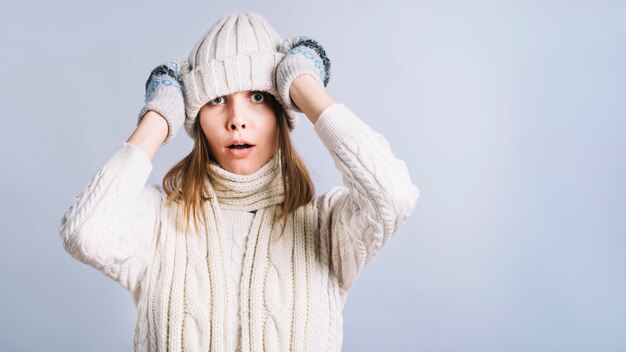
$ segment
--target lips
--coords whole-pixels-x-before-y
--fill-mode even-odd
[[[252,147],[255,145],[250,142],[246,140],[240,139],[235,139],[230,142],[226,147],[230,149],[247,149]]]
[[[235,158],[244,158],[248,156],[254,149],[256,146],[249,141],[242,139],[233,139],[226,147],[228,155]]]

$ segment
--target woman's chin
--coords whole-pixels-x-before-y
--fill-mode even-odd
[[[275,155],[267,155],[263,157],[257,153],[250,152],[245,156],[237,155],[239,156],[232,156],[228,150],[222,157],[220,164],[221,167],[230,172],[241,175],[248,175],[253,173],[260,169],[264,165]],[[252,147],[253,151],[256,147]]]
[[[252,160],[238,159],[236,160],[230,160],[222,166],[224,169],[232,173],[240,175],[248,175],[253,173],[257,171],[263,165],[258,165],[258,163]]]

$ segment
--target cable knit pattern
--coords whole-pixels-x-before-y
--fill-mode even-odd
[[[230,255],[230,271],[229,278],[231,287],[236,287],[238,292],[240,291],[242,271],[243,269],[243,258],[246,247],[246,241],[252,222],[254,215],[252,212],[240,211],[231,211],[222,209],[224,229],[227,238],[232,239],[226,244],[230,246]],[[230,322],[230,332],[233,340],[237,345],[240,338],[240,324],[239,319],[240,309],[239,298],[237,294],[233,298],[230,302],[230,315],[228,319]]]
[[[325,118],[318,121],[315,126],[316,131],[333,157],[336,166],[342,174],[345,187],[335,187],[322,196],[317,203],[320,215],[321,232],[329,232],[332,268],[342,290],[347,291],[352,285],[362,270],[382,248],[391,236],[406,219],[415,207],[419,192],[416,186],[412,184],[404,162],[395,158],[386,139],[366,125],[342,104],[336,104],[324,110]],[[333,235],[338,229],[342,229],[341,236]]]
[[[74,200],[73,204],[63,216],[60,223],[60,231],[66,251],[80,261],[101,271],[134,294],[138,293],[138,284],[143,277],[147,265],[150,242],[155,229],[161,194],[158,186],[144,186],[153,167],[144,151],[126,143],[105,164],[95,175]],[[139,222],[132,221],[138,218],[143,220]]]
[[[342,175],[344,186],[332,189],[288,216],[284,235],[279,238],[283,223],[271,223],[282,201],[283,193],[278,155],[252,175],[236,175],[211,164],[209,192],[216,196],[205,204],[205,218],[197,233],[182,233],[182,206],[166,206],[164,192],[158,185],[145,185],[153,166],[147,154],[137,146],[125,142],[87,184],[61,219],[60,231],[65,249],[75,258],[103,272],[131,292],[137,309],[134,351],[341,351],[343,336],[343,309],[348,291],[364,268],[382,249],[415,207],[419,192],[411,181],[405,164],[394,157],[386,140],[364,123],[342,104],[334,104],[323,111],[314,127]]]

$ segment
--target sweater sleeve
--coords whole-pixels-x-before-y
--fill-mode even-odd
[[[59,226],[60,233],[65,250],[74,258],[102,272],[135,295],[138,287],[146,271],[153,239],[155,235],[162,193],[157,185],[145,185],[153,167],[148,154],[136,145],[124,142],[74,199],[71,206],[62,217]]]
[[[317,199],[317,208],[322,242],[329,257],[330,270],[337,278],[341,289],[345,292],[351,287],[365,266],[376,256],[391,237],[405,221],[414,208],[419,196],[419,190],[412,182],[404,162],[394,157],[387,141],[382,135],[374,131],[343,104],[334,104],[324,109],[315,125],[314,129],[331,155],[337,168],[341,172],[344,186],[333,188]]]

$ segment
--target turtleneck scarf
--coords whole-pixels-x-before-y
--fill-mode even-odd
[[[216,197],[220,208],[230,210],[253,211],[282,203],[284,200],[284,191],[282,181],[282,173],[280,165],[280,153],[278,153],[272,158],[266,164],[252,174],[246,175],[241,175],[233,173],[224,169],[215,163],[211,163],[209,167],[210,183],[207,182],[209,194]]]
[[[296,350],[309,339],[311,302],[310,283],[315,260],[310,227],[312,216],[312,207],[304,207],[288,216],[286,221],[273,221],[284,200],[280,154],[276,155],[258,170],[250,175],[239,175],[226,170],[215,164],[210,164],[207,190],[210,197],[204,208],[205,220],[196,232],[182,233],[179,221],[184,221],[182,204],[172,204],[162,225],[166,227],[164,243],[157,246],[150,276],[150,290],[147,317],[154,343],[149,350],[172,351],[184,350],[233,351],[238,344],[241,351],[278,350]],[[242,267],[240,291],[231,286],[227,240],[222,229],[222,210],[250,211],[254,214],[247,238]],[[232,341],[231,326],[228,322],[230,301],[235,299],[239,296],[239,320],[241,324],[241,342]]]

